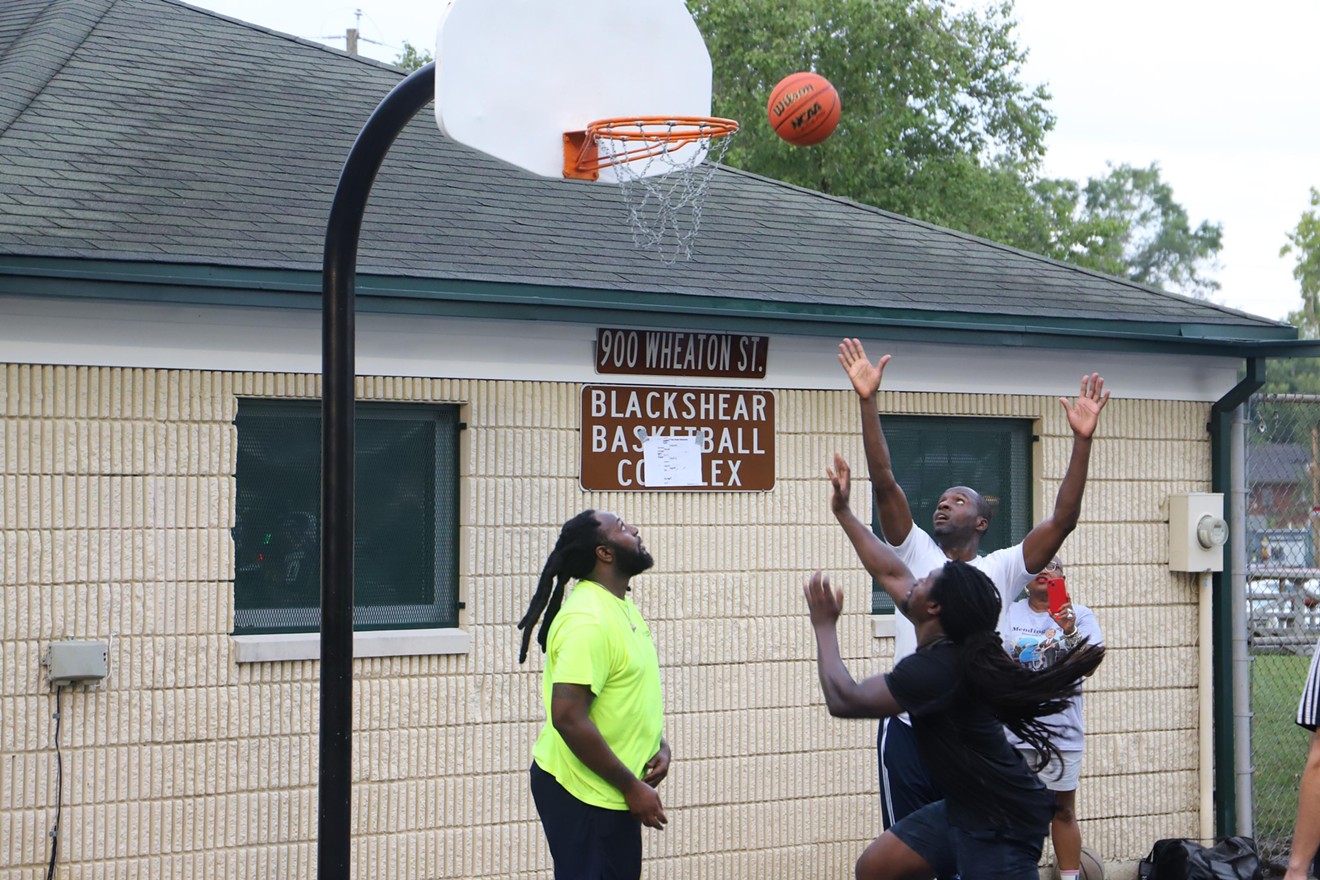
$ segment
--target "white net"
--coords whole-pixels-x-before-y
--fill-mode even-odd
[[[609,168],[620,188],[629,213],[631,231],[636,247],[655,251],[667,265],[691,257],[692,247],[700,227],[702,206],[714,175],[727,152],[732,139],[724,129],[717,130],[702,123],[637,121],[633,122],[616,121],[600,129],[595,140],[602,159],[608,158]]]

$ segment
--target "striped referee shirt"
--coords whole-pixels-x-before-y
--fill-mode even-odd
[[[1296,724],[1314,732],[1320,725],[1320,643],[1319,641],[1312,657],[1306,681],[1299,703],[1296,718]]]

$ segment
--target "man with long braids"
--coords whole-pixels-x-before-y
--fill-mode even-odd
[[[921,758],[944,797],[895,822],[866,848],[855,865],[857,880],[904,880],[959,875],[977,880],[1037,880],[1040,855],[1054,808],[1054,798],[1004,733],[1005,726],[1044,755],[1053,752],[1048,729],[1039,719],[1061,709],[1082,678],[1096,668],[1104,657],[1104,647],[1083,645],[1048,670],[1030,671],[1009,658],[996,631],[1002,605],[999,591],[984,573],[963,561],[952,560],[918,580],[889,547],[876,540],[872,571],[916,629],[918,650],[900,660],[891,672],[855,682],[841,660],[836,629],[844,598],[818,570],[803,586],[817,645],[819,679],[831,716],[858,718],[887,718],[908,712]]]
[[[874,501],[883,536],[913,572],[926,572],[950,560],[966,561],[986,573],[1000,591],[1002,615],[1035,575],[1049,563],[1078,523],[1088,472],[1093,436],[1110,395],[1104,388],[1104,378],[1094,373],[1083,376],[1076,401],[1059,398],[1073,435],[1072,451],[1050,515],[1035,526],[1020,543],[983,556],[979,554],[981,540],[989,525],[992,507],[973,487],[957,486],[946,489],[937,503],[929,533],[915,524],[906,495],[896,479],[876,400],[889,354],[871,363],[859,339],[843,339],[838,348],[838,359],[858,395],[864,445]],[[911,729],[903,716],[882,722],[877,735],[883,827],[941,796],[918,757]],[[895,618],[895,658],[900,659],[916,649],[915,629],[905,618]]]
[[[566,522],[544,567],[528,611],[518,625],[523,631],[519,662],[525,661],[533,628],[544,613],[537,640],[546,656],[542,689],[547,720],[534,746],[529,781],[553,860],[556,880],[637,880],[641,871],[641,825],[663,830],[667,820],[656,787],[667,776],[671,752],[664,738],[659,665],[649,628],[629,596],[631,578],[651,568],[654,562],[635,528],[611,513],[586,510]],[[569,580],[577,581],[566,599],[563,592]]]

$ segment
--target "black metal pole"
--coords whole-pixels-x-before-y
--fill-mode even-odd
[[[341,173],[327,225],[323,260],[321,530],[321,643],[317,877],[321,880],[349,880],[351,847],[351,780],[354,522],[354,283],[359,236],[368,196],[386,153],[404,127],[434,96],[434,64],[428,64],[401,81],[380,103],[358,135]]]

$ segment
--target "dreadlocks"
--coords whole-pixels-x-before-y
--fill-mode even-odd
[[[537,640],[544,653],[549,629],[562,603],[565,584],[571,579],[583,579],[591,573],[596,564],[595,549],[601,542],[600,525],[595,510],[588,509],[578,514],[564,524],[553,550],[547,559],[527,611],[518,626],[523,632],[518,662],[524,662],[528,652],[532,631],[544,610],[544,619],[539,630]]]
[[[941,604],[940,619],[944,634],[959,647],[959,672],[968,689],[988,706],[997,719],[1038,753],[1040,766],[1032,768],[1040,772],[1050,755],[1058,756],[1058,749],[1051,743],[1051,727],[1038,719],[1065,709],[1069,697],[1077,694],[1081,679],[1093,672],[1104,658],[1105,647],[1083,644],[1058,663],[1044,670],[1030,670],[1015,662],[1004,650],[1000,635],[996,632],[1001,606],[1000,594],[986,575],[963,561],[949,561],[930,589],[930,600]]]

